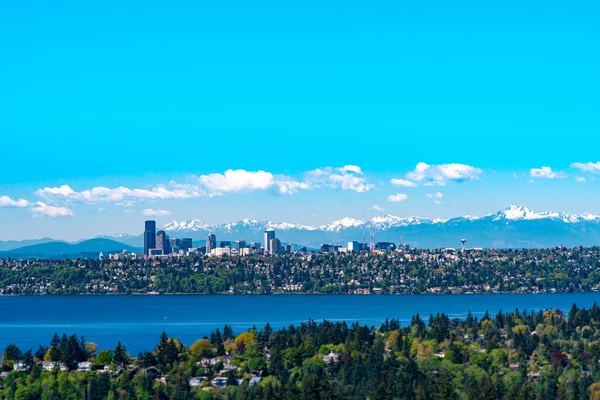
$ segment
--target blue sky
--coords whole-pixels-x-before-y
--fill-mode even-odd
[[[0,240],[48,236],[73,239],[120,232],[139,233],[145,214],[155,214],[159,223],[198,217],[212,224],[242,218],[320,224],[347,216],[360,218],[375,213],[445,217],[466,214],[482,215],[516,202],[540,210],[600,213],[596,173],[600,173],[600,96],[599,6],[597,2],[440,2],[306,1],[214,2],[192,1],[156,2],[20,2],[8,0],[0,3],[0,44],[5,61],[0,64],[0,118],[2,173],[0,183]],[[393,185],[391,179],[411,180],[413,187]],[[420,162],[431,166],[423,173],[414,173]]]

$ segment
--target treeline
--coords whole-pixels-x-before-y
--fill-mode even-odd
[[[384,293],[409,294],[432,293],[501,293],[580,292],[600,290],[600,247],[571,249],[559,247],[554,249],[532,250],[469,250],[465,252],[414,249],[408,252],[394,252],[383,254],[302,254],[267,256],[254,255],[240,258],[218,257],[191,257],[179,259],[143,260],[0,260],[0,294],[12,295],[29,294],[157,293],[238,294],[308,293],[340,294],[355,293]]]
[[[154,350],[131,357],[120,343],[115,349],[98,351],[96,346],[74,336],[55,336],[47,347],[41,346],[37,352],[22,352],[13,344],[3,351],[2,362],[5,372],[1,381],[1,397],[10,399],[349,399],[600,399],[600,308],[595,303],[590,309],[581,309],[574,305],[565,315],[561,310],[500,312],[496,315],[468,316],[463,320],[453,319],[443,313],[424,318],[416,314],[404,327],[397,319],[387,320],[379,327],[325,321],[321,323],[312,321],[276,330],[269,325],[237,334],[228,326],[196,341],[190,348],[163,333]]]

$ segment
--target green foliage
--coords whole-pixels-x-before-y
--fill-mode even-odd
[[[451,319],[443,314],[432,315],[427,325],[416,315],[406,327],[395,320],[388,320],[379,328],[353,324],[310,321],[278,330],[267,327],[260,331],[253,329],[234,336],[230,326],[197,342],[189,348],[163,333],[154,351],[141,354],[132,360],[121,343],[112,351],[104,350],[98,354],[97,361],[112,362],[112,373],[50,372],[42,371],[35,363],[30,372],[11,372],[0,383],[0,398],[13,399],[229,399],[441,399],[600,399],[600,366],[600,308],[595,304],[589,309],[572,308],[567,317],[559,310],[540,312],[516,311],[478,318],[470,314],[463,320]],[[55,335],[50,342],[48,357],[54,348],[60,360],[72,364],[87,355],[85,341],[75,336]],[[233,357],[222,357],[216,365],[197,363],[204,352],[214,352],[224,344],[236,348]],[[190,387],[190,377],[204,376],[209,381],[221,375],[228,382],[224,389]],[[21,353],[21,360],[33,360],[33,352]],[[119,361],[132,363],[117,374]],[[19,354],[13,346],[8,346],[4,354]],[[255,374],[263,377],[259,383],[249,381]],[[43,354],[46,347],[37,350]],[[238,379],[245,382],[238,386]]]

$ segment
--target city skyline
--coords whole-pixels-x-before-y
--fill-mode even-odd
[[[314,2],[282,4],[270,0],[260,4],[203,4],[183,0],[167,14],[159,4],[106,2],[101,8],[70,1],[67,12],[40,2],[0,4],[0,36],[6,38],[4,51],[13,62],[0,65],[3,145],[3,168],[0,186],[0,240],[21,240],[48,236],[71,240],[121,233],[137,233],[140,219],[155,218],[159,224],[201,218],[211,225],[248,218],[318,226],[346,217],[365,219],[381,214],[438,218],[488,214],[512,204],[523,204],[535,210],[600,214],[598,175],[600,171],[600,139],[599,56],[594,38],[600,36],[596,17],[600,4],[568,5],[534,1],[526,7],[515,0],[499,6],[471,1],[459,4],[427,4]]]

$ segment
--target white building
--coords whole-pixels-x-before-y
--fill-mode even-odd
[[[77,371],[82,372],[87,372],[91,371],[92,367],[92,363],[90,362],[80,362],[77,367]]]
[[[348,248],[347,246],[348,251],[353,252],[359,252],[360,250],[360,243],[356,241],[350,241],[352,242],[348,242]]]

